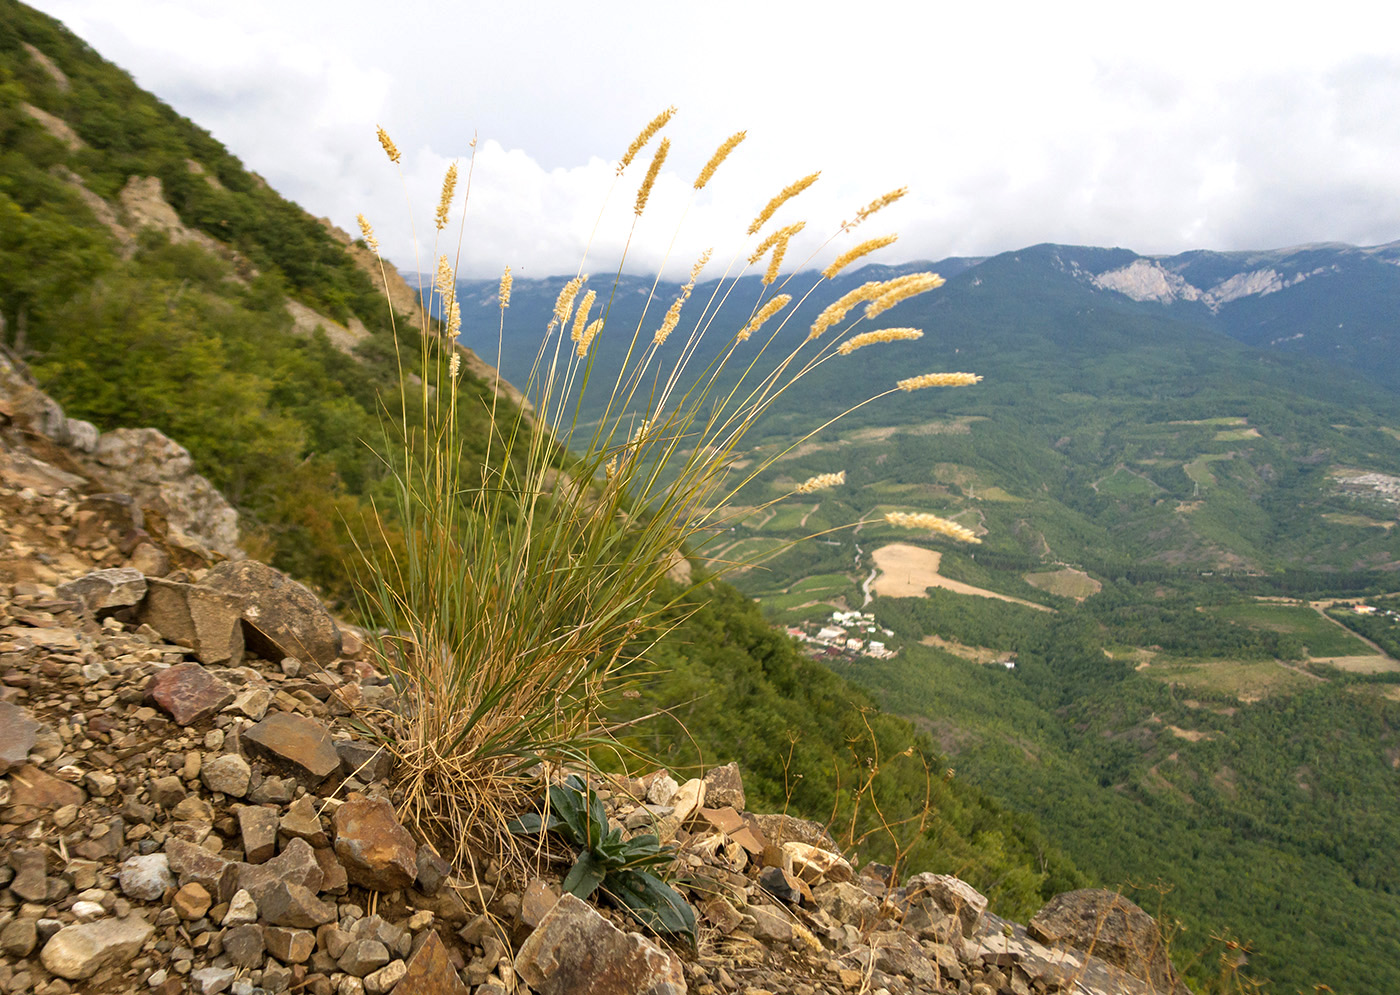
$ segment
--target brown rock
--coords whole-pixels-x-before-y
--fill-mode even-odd
[[[1030,921],[1026,930],[1032,937],[1047,945],[1063,944],[1087,951],[1150,984],[1157,991],[1187,993],[1167,958],[1166,946],[1156,921],[1136,904],[1114,892],[1101,889],[1082,889],[1054,896]]]
[[[256,969],[262,966],[266,949],[262,927],[255,924],[247,924],[225,930],[222,937],[223,952],[234,966],[249,969]]]
[[[316,942],[315,935],[307,930],[269,926],[263,930],[267,951],[275,958],[285,964],[302,964],[310,958],[315,948]]]
[[[201,587],[234,596],[241,602],[246,639],[250,649],[265,659],[279,660],[285,657],[311,660],[323,666],[330,666],[340,656],[341,636],[334,619],[311,591],[273,568],[254,560],[246,559],[219,563],[201,582]]]
[[[331,847],[316,848],[313,854],[322,872],[323,877],[320,891],[336,895],[344,895],[348,890],[348,875]]]
[[[430,932],[408,962],[406,972],[394,991],[396,995],[467,995],[468,990],[451,962],[447,950],[436,932]]]
[[[165,846],[169,869],[176,877],[182,887],[192,882],[199,884],[219,903],[227,902],[237,890],[239,865],[217,854],[212,853],[193,843],[172,836],[167,839]]]
[[[783,849],[791,858],[792,867],[795,874],[811,886],[821,881],[842,882],[852,882],[855,877],[853,869],[848,861],[838,853],[808,844],[799,842],[789,842],[782,845]]]
[[[731,807],[741,812],[746,806],[746,799],[738,763],[731,763],[720,767],[716,767],[707,772],[704,778],[706,789],[706,804],[714,808]]]
[[[880,903],[863,889],[854,884],[846,882],[830,882],[811,889],[816,905],[839,922],[851,925],[863,931],[874,926],[879,919]]]
[[[248,805],[239,809],[237,815],[242,843],[246,862],[250,864],[262,864],[276,853],[278,818],[276,811],[268,807]]]
[[[392,891],[411,887],[417,875],[416,847],[410,834],[398,823],[393,807],[386,801],[361,797],[353,797],[337,809],[334,818],[336,852],[345,867],[351,883],[375,890]]]
[[[211,675],[200,664],[186,663],[171,667],[155,675],[147,686],[146,695],[168,713],[179,726],[186,726],[209,719],[234,699],[235,693],[231,687]]]
[[[258,900],[258,907],[263,919],[271,925],[311,929],[336,920],[336,907],[332,904],[320,901],[312,890],[297,884],[284,881],[277,881],[263,892],[262,898]]]
[[[3,814],[4,821],[17,824],[25,824],[67,805],[83,806],[87,796],[80,788],[54,777],[31,765],[27,764],[9,774],[10,796],[9,805]]]
[[[26,763],[29,753],[33,748],[41,725],[22,707],[9,702],[0,702],[0,774]]]
[[[758,814],[753,817],[767,840],[777,845],[791,841],[807,843],[829,851],[838,851],[839,847],[824,827],[817,823],[784,814]]]
[[[41,954],[42,963],[49,972],[71,981],[89,978],[102,968],[111,965],[123,965],[130,961],[154,932],[154,927],[135,916],[124,919],[102,919],[89,923],[67,926],[59,930],[46,943]]]
[[[528,883],[521,900],[520,916],[521,922],[532,929],[537,928],[547,914],[559,900],[561,891],[555,886],[542,878],[535,878]]]
[[[281,853],[261,864],[255,865],[246,863],[237,865],[237,888],[248,892],[261,909],[264,904],[264,896],[279,882],[289,883],[308,890],[314,895],[321,888],[323,877],[313,849],[305,840],[295,839],[290,841]],[[302,925],[298,923],[274,923],[278,925]]]
[[[680,959],[636,933],[623,933],[584,902],[566,893],[522,945],[513,963],[516,971],[539,995],[572,995],[581,991],[595,995],[684,995],[687,989]]]
[[[297,838],[305,840],[313,847],[318,849],[328,847],[330,843],[329,838],[322,827],[315,798],[310,795],[304,795],[292,804],[279,823],[279,832],[287,838]]]
[[[242,661],[244,642],[241,621],[241,601],[208,588],[149,577],[146,597],[138,615],[140,621],[151,626],[170,642],[193,649],[202,664],[223,663],[236,666]]]
[[[179,889],[173,897],[172,904],[179,916],[186,920],[195,920],[205,917],[212,904],[212,897],[205,887],[195,882],[190,882]]]
[[[308,789],[316,787],[339,769],[340,760],[327,729],[316,720],[285,712],[274,712],[242,733],[241,740],[246,750],[252,755],[263,758],[280,771],[294,777]]]

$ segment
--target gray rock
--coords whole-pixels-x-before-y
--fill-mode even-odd
[[[124,862],[119,873],[119,882],[123,892],[128,897],[143,901],[156,901],[161,899],[167,889],[175,887],[176,881],[170,870],[168,858],[165,853],[156,853],[144,856],[134,856]]]
[[[41,724],[24,708],[9,702],[0,702],[0,775],[14,768],[24,765],[35,743]]]
[[[955,916],[961,921],[963,936],[971,937],[976,932],[981,919],[988,907],[988,900],[968,884],[953,876],[928,873],[913,875],[906,883],[905,890],[911,904],[928,901],[947,915]]]
[[[236,596],[244,604],[242,616],[247,626],[245,636],[251,649],[263,658],[278,660],[289,657],[313,661],[323,666],[330,666],[341,654],[341,635],[334,619],[311,591],[275,569],[256,561],[246,559],[219,564],[200,582],[203,587]]]
[[[272,857],[276,852],[278,817],[274,809],[262,806],[246,805],[239,809],[237,815],[245,858],[248,864],[262,864]]]
[[[290,883],[308,890],[314,895],[320,888],[323,882],[323,875],[313,849],[305,840],[293,839],[286,846],[281,853],[261,864],[237,864],[237,887],[248,892],[261,908],[264,904],[266,896],[277,883]],[[273,923],[277,925],[301,925],[297,923]]]
[[[348,974],[362,978],[387,964],[392,959],[386,946],[377,940],[367,939],[358,939],[351,942],[337,962],[339,969]]]
[[[732,807],[737,811],[744,811],[746,800],[741,774],[737,763],[731,763],[720,767],[713,768],[705,774],[704,781],[706,788],[706,805],[712,808]]]
[[[166,840],[165,851],[170,871],[176,875],[180,884],[199,883],[219,903],[229,901],[238,889],[237,884],[240,866],[222,856],[210,852],[190,842],[171,836]]]
[[[1149,984],[1155,990],[1186,995],[1187,991],[1167,958],[1166,944],[1156,921],[1136,904],[1117,893],[1102,889],[1082,889],[1054,896],[1030,921],[1026,930],[1034,939],[1051,946],[1062,944],[1084,950]]]
[[[568,995],[584,991],[595,995],[683,995],[687,990],[681,963],[674,955],[636,933],[624,933],[584,902],[566,893],[521,946],[514,962],[515,971],[540,995]],[[588,957],[578,957],[580,951],[588,951]]]
[[[57,597],[79,602],[88,613],[101,617],[123,608],[136,606],[145,598],[147,587],[145,576],[138,570],[130,568],[116,568],[93,571],[80,578],[61,585],[56,588]]]
[[[282,772],[296,778],[307,789],[315,788],[340,769],[340,760],[327,729],[319,723],[303,716],[276,711],[242,733],[241,741],[249,753],[266,761]]]
[[[124,965],[132,959],[154,932],[154,927],[136,916],[120,919],[104,919],[93,922],[64,927],[54,934],[43,947],[40,960],[49,972],[69,980],[87,979],[104,967]]]
[[[341,769],[346,777],[353,776],[362,783],[366,784],[386,778],[392,771],[392,757],[384,747],[356,740],[336,741],[335,748],[341,760]]]
[[[236,969],[232,968],[206,967],[193,971],[190,976],[192,990],[200,995],[216,995],[229,989],[237,975]]]
[[[225,754],[203,764],[200,775],[206,787],[211,791],[238,798],[244,797],[247,793],[251,776],[251,769],[246,761],[238,754]]]
[[[186,797],[186,790],[183,783],[178,776],[169,775],[151,780],[149,785],[152,799],[160,807],[170,810]]]
[[[244,924],[225,930],[222,939],[223,952],[234,966],[247,969],[256,969],[262,966],[266,947],[262,928],[255,924]]]
[[[235,892],[230,900],[221,924],[228,928],[256,922],[259,918],[260,912],[256,903],[248,892],[240,889]]]
[[[148,578],[148,590],[138,615],[141,622],[149,625],[170,642],[193,649],[201,663],[237,666],[242,660],[244,645],[241,617],[242,605],[238,599],[212,589],[156,578]]]
[[[43,849],[20,849],[10,853],[9,864],[16,872],[9,885],[11,891],[20,898],[29,902],[39,903],[46,901],[48,890],[48,882],[46,876],[46,859]]]
[[[317,799],[310,795],[304,795],[294,802],[279,822],[279,832],[286,837],[306,840],[313,848],[323,848],[330,845],[329,837],[322,826],[318,812]]]
[[[384,967],[364,978],[364,990],[371,995],[383,995],[393,990],[405,976],[407,968],[404,960],[394,960]]]
[[[258,904],[263,920],[272,925],[310,929],[336,920],[337,914],[335,905],[319,901],[314,891],[300,885],[279,881],[265,891]]]

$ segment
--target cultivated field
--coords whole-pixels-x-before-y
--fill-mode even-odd
[[[1016,603],[1044,611],[1051,610],[1044,606],[951,580],[940,575],[938,571],[942,553],[903,543],[894,543],[876,549],[871,555],[878,572],[871,586],[875,594],[893,597],[926,597],[927,588],[938,587],[958,593],[998,599]]]

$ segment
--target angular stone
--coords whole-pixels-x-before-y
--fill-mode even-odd
[[[88,798],[82,789],[52,776],[32,765],[27,764],[10,773],[8,782],[11,789],[8,808],[3,811],[3,820],[14,824],[25,824],[68,805],[82,806]]]
[[[706,805],[715,808],[731,807],[738,811],[744,811],[746,801],[741,774],[737,763],[730,763],[723,766],[713,768],[706,773],[704,779],[706,790]]]
[[[364,990],[371,995],[383,995],[394,990],[406,973],[406,963],[402,960],[395,960],[364,978]]]
[[[659,771],[650,777],[647,787],[647,801],[657,805],[670,805],[679,787],[678,782],[668,773],[664,771]]]
[[[624,933],[584,902],[566,893],[521,946],[514,962],[515,971],[540,995],[568,995],[584,991],[595,995],[683,995],[687,990],[680,959],[636,933]]]
[[[249,753],[264,759],[281,772],[294,777],[308,789],[316,787],[339,769],[340,760],[327,729],[315,720],[291,713],[277,712],[271,714],[242,733],[241,740]]]
[[[416,858],[418,887],[425,895],[436,895],[451,872],[451,867],[436,851],[429,843],[418,847]]]
[[[262,919],[272,925],[309,929],[334,921],[337,915],[336,906],[319,900],[314,891],[300,885],[283,881],[279,881],[265,890],[258,904]]]
[[[314,855],[323,875],[320,891],[335,895],[344,895],[348,890],[348,877],[344,868],[339,861],[333,849],[327,847],[315,849]]]
[[[872,896],[859,886],[848,882],[829,882],[812,889],[813,898],[817,906],[840,923],[848,924],[862,931],[873,927],[879,919],[880,903]]]
[[[9,702],[0,702],[0,774],[27,763],[27,758],[35,743],[41,724],[24,708]]]
[[[192,649],[201,663],[237,666],[242,660],[244,645],[240,600],[212,589],[155,578],[147,578],[147,595],[137,616],[141,622],[150,626],[169,642]]]
[[[199,995],[216,995],[229,989],[238,973],[234,968],[205,967],[193,971],[190,976],[192,990]]]
[[[397,995],[468,995],[468,990],[453,965],[446,948],[436,932],[430,932],[407,963],[407,971],[394,990]]]
[[[303,963],[309,959],[314,951],[316,943],[315,935],[307,930],[268,926],[263,931],[267,952],[286,965]]]
[[[800,904],[802,897],[802,892],[797,878],[780,866],[771,866],[764,869],[759,876],[759,884],[770,894],[781,901],[791,905]]]
[[[264,806],[245,805],[238,810],[237,817],[246,862],[250,864],[262,864],[276,854],[278,817],[275,810]]]
[[[229,901],[227,909],[221,919],[221,924],[226,927],[231,927],[256,922],[260,914],[257,904],[248,892],[240,889],[236,891]]]
[[[251,776],[251,770],[247,762],[239,755],[230,753],[221,755],[202,765],[200,778],[210,791],[238,798],[244,797],[247,793]]]
[[[417,874],[416,849],[412,836],[398,821],[392,806],[385,800],[353,797],[338,808],[333,818],[335,833],[335,850],[346,870],[351,883],[374,890],[393,891],[408,888],[414,883]]]
[[[35,919],[24,918],[11,920],[0,932],[0,950],[7,956],[15,958],[26,958],[34,951],[38,937]]]
[[[928,873],[921,873],[910,877],[905,886],[907,898],[911,904],[929,900],[945,914],[958,917],[962,925],[962,932],[965,937],[973,936],[988,905],[988,900],[968,884],[953,876]]]
[[[286,777],[265,776],[253,787],[248,796],[249,801],[257,805],[272,804],[282,805],[290,803],[294,798],[297,786],[296,778]]]
[[[124,894],[128,897],[143,901],[156,901],[162,898],[167,888],[174,888],[176,883],[170,869],[167,854],[163,853],[155,853],[143,856],[133,856],[122,864],[119,875],[119,882]]]
[[[763,835],[776,846],[789,841],[804,842],[834,852],[840,849],[824,827],[817,823],[784,814],[757,814],[753,817]]]
[[[791,942],[793,935],[792,926],[788,918],[772,909],[759,906],[750,906],[745,910],[755,921],[752,931],[755,938],[765,943],[786,945]]]
[[[362,978],[387,964],[392,959],[386,946],[377,940],[369,939],[357,939],[351,941],[344,953],[337,961],[337,965],[341,971],[356,977]]]
[[[187,793],[183,783],[178,776],[169,775],[151,780],[149,787],[153,801],[162,808],[170,810],[186,797]]]
[[[704,782],[699,779],[691,779],[680,786],[671,801],[674,810],[671,816],[682,825],[705,804],[706,799]]]
[[[303,840],[295,839],[290,841],[280,854],[259,865],[237,864],[237,887],[248,892],[262,909],[266,896],[277,883],[289,883],[308,890],[314,895],[321,887],[323,876],[311,846]],[[298,923],[274,923],[278,925],[301,925]]]
[[[331,615],[311,591],[273,568],[254,560],[228,560],[212,569],[201,582],[201,587],[234,596],[241,602],[248,647],[265,659],[279,660],[285,657],[294,657],[329,666],[339,657],[342,643],[339,629]]]
[[[560,892],[556,886],[541,878],[533,878],[527,885],[521,900],[520,921],[532,929],[538,927],[548,913],[559,900]]]
[[[37,903],[47,900],[48,882],[46,876],[46,858],[43,850],[26,848],[13,851],[9,857],[9,865],[16,873],[9,885],[11,891],[25,901]]]
[[[170,559],[168,555],[150,542],[140,542],[133,549],[128,559],[128,566],[146,576],[159,578],[165,576],[171,569]]]
[[[120,609],[137,605],[145,598],[147,587],[145,576],[138,570],[127,567],[93,571],[78,579],[58,586],[55,593],[60,598],[78,602],[89,613],[100,617]]]
[[[224,931],[222,939],[223,951],[233,965],[250,970],[260,968],[264,960],[265,946],[262,928],[255,924],[245,924]]]
[[[384,747],[355,740],[344,740],[335,742],[335,748],[340,758],[342,773],[348,777],[352,776],[362,783],[367,784],[386,778],[391,772],[392,764],[392,757]]]
[[[319,849],[330,845],[329,838],[321,824],[316,799],[310,795],[305,795],[292,804],[279,823],[279,832],[286,837],[303,839],[313,847]]]
[[[154,932],[154,927],[136,916],[122,919],[106,919],[62,928],[49,939],[41,952],[41,961],[49,972],[69,980],[87,979],[105,966],[123,966],[132,959]]]
[[[191,822],[212,825],[214,818],[212,806],[205,800],[195,795],[190,795],[185,798],[175,805],[170,814],[173,819],[178,822]]]
[[[236,891],[240,865],[190,842],[172,836],[167,839],[164,847],[170,871],[175,874],[181,886],[193,882],[202,886],[218,904],[229,901]]]
[[[1166,944],[1156,921],[1135,903],[1114,892],[1103,889],[1081,889],[1055,896],[1033,917],[1026,928],[1030,936],[1047,945],[1066,945],[1083,950],[1092,950],[1093,955],[1150,984],[1155,992],[1186,992],[1167,957]]]
[[[147,687],[146,696],[157,703],[179,726],[187,726],[210,718],[234,699],[234,692],[231,687],[211,675],[200,664],[186,663],[171,667],[155,675]]]
[[[271,693],[267,688],[259,686],[246,688],[237,694],[233,702],[223,710],[227,712],[234,712],[245,716],[256,722],[261,721],[265,716],[272,699]]]
[[[189,921],[197,920],[204,917],[212,905],[212,897],[206,888],[196,882],[190,882],[179,889],[172,898],[172,905],[180,918]]]
[[[852,882],[855,877],[853,867],[840,854],[801,842],[789,842],[782,845],[783,851],[790,857],[793,870],[795,874],[811,886],[821,881],[836,882]]]

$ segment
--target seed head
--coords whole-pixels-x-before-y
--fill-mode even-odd
[[[588,320],[588,316],[596,297],[595,291],[590,289],[585,295],[579,306],[574,320],[571,337],[572,341],[578,342],[582,340]]]
[[[972,385],[982,380],[980,375],[962,372],[952,373],[932,373],[924,374],[898,381],[897,386],[900,390],[911,391],[940,386],[961,386]]]
[[[889,524],[904,528],[932,531],[966,543],[980,544],[980,540],[973,531],[953,521],[928,513],[887,512],[884,517]]]
[[[737,341],[744,342],[770,318],[789,303],[792,299],[790,295],[780,294],[771,299],[754,315],[746,326],[738,333]]]
[[[717,168],[728,156],[746,137],[746,131],[739,131],[729,137],[717,150],[701,171],[694,183],[694,190],[699,191],[707,185]]]
[[[448,372],[450,380],[456,380],[459,374],[461,361],[460,354],[454,351],[449,361]]]
[[[843,342],[838,346],[837,351],[842,355],[847,355],[865,346],[887,342],[920,339],[923,335],[923,331],[911,328],[894,328],[868,332],[857,335]]]
[[[364,240],[371,250],[377,254],[379,249],[378,243],[372,227],[362,212],[356,216]]]
[[[794,494],[807,494],[845,484],[845,470],[834,473],[828,473],[820,474],[810,477],[795,489]]]
[[[435,287],[445,300],[452,297],[455,286],[454,273],[448,257],[444,254],[439,257],[435,278]]]
[[[461,328],[461,311],[458,301],[451,301],[448,309],[449,315],[447,327],[447,335],[449,339],[455,339],[459,333]]]
[[[458,175],[458,167],[455,160],[448,168],[444,178],[438,206],[435,215],[436,228],[440,231],[444,229],[448,222],[451,204],[455,191]]]
[[[945,282],[939,275],[932,273],[916,273],[886,281],[880,294],[867,304],[864,314],[866,318],[873,318],[906,299],[942,286]]]
[[[586,356],[591,343],[603,326],[603,319],[596,319],[587,326],[577,340],[577,356],[582,359]]]
[[[897,240],[898,234],[884,236],[864,241],[837,257],[823,272],[823,276],[828,279],[832,279],[851,263],[881,248],[888,246]]]
[[[624,171],[640,151],[660,129],[667,124],[676,111],[675,107],[671,106],[659,114],[637,135],[620,161],[616,171],[619,176]]]
[[[699,274],[710,258],[712,249],[706,249],[692,267],[689,282],[682,287],[681,293],[675,302],[671,305],[661,326],[655,334],[653,341],[655,345],[662,345],[677,325],[682,307],[692,293]]]
[[[573,308],[575,298],[582,285],[587,280],[587,274],[572,279],[563,287],[556,301],[553,314],[553,320],[561,326],[568,321]]]
[[[669,151],[670,145],[669,139],[663,139],[654,155],[644,180],[638,191],[634,207],[634,214],[639,217],[643,212],[655,181]]]
[[[908,187],[902,187],[891,191],[876,199],[858,211],[854,220],[850,222],[844,222],[841,227],[847,229],[859,224],[870,216],[902,198],[908,191]]]
[[[400,162],[401,156],[399,151],[390,137],[383,127],[377,127],[377,134],[379,142],[391,161],[396,164]]]
[[[876,281],[866,283],[850,291],[824,309],[812,326],[808,336],[809,340],[817,338],[834,325],[842,321],[850,311],[860,302],[873,300],[878,296],[884,286],[883,282]]]
[[[498,294],[499,306],[502,311],[509,306],[513,280],[509,266],[506,266],[503,275],[501,279]]]
[[[816,182],[821,173],[817,172],[809,175],[787,186],[769,202],[751,224],[748,229],[748,235],[755,235],[778,209],[786,202],[799,194]]]

